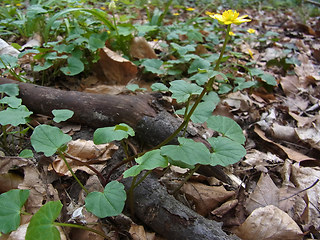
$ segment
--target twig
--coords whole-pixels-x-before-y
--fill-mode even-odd
[[[312,185],[302,190],[301,190],[298,192],[288,197],[284,198],[278,201],[283,201],[293,197],[311,188],[315,186],[319,181],[319,179],[317,179]]]
[[[314,4],[315,5],[319,7],[320,7],[320,3],[318,2],[317,2],[310,0],[305,0],[306,3]]]

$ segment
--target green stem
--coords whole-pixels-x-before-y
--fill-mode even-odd
[[[66,159],[63,153],[60,149],[58,149],[58,153],[61,158],[62,158],[66,165],[69,171],[74,178],[78,183],[82,189],[87,193],[85,194],[89,194],[89,192],[80,181],[73,171]]]
[[[141,179],[139,179],[139,180],[133,187],[133,189],[137,187],[141,182],[143,182],[146,177],[151,173],[152,173],[152,170],[148,170],[150,171],[147,171]]]
[[[66,223],[53,222],[54,225],[64,227],[70,227],[77,228],[92,232],[97,234],[109,240],[111,240],[111,238],[107,236],[103,233],[99,231],[92,228],[86,227],[81,225]]]
[[[137,177],[136,175],[135,177],[133,177],[132,181],[128,194],[129,202],[131,217],[134,217],[134,199],[133,192],[135,184]]]
[[[179,185],[172,193],[172,195],[175,195],[181,188],[192,176],[199,168],[202,165],[198,164],[197,164],[195,168],[189,171],[188,174]]]
[[[161,143],[154,148],[155,149],[156,149],[160,148],[168,143],[173,140],[188,123],[189,122],[192,115],[204,96],[211,88],[214,80],[215,78],[213,77],[207,82],[203,90],[198,97],[195,102],[190,111],[185,118],[185,119],[174,133],[172,134],[166,139]],[[214,68],[216,72],[219,68],[220,63],[224,54],[227,43],[229,39],[229,33],[232,25],[228,25],[225,40],[218,59]]]

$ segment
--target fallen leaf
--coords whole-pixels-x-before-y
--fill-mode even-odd
[[[134,37],[131,42],[130,47],[130,55],[132,58],[141,59],[149,58],[150,59],[156,59],[157,57],[157,56],[154,51],[144,37]]]
[[[131,79],[135,78],[138,71],[137,66],[130,61],[122,57],[115,52],[106,47],[104,47],[100,52],[100,58],[98,62],[98,64],[102,70],[102,73],[103,71],[105,77],[105,81],[109,83],[110,84],[118,84],[127,85],[127,84]]]
[[[319,167],[303,167],[298,163],[294,163],[292,167],[291,181],[300,189],[306,189],[313,185],[316,181],[316,180],[320,179],[320,171]],[[308,207],[309,209],[308,217],[309,221],[304,224],[307,226],[314,225],[317,229],[320,228],[320,222],[319,213],[320,203],[319,199],[320,193],[320,185],[319,183],[314,186],[306,191],[310,203]],[[301,203],[299,206],[295,206],[296,212],[301,216],[305,210],[305,204]]]
[[[87,164],[92,165],[95,169],[99,171],[104,167],[101,163],[103,163],[107,160],[111,158],[113,154],[118,148],[115,144],[112,143],[96,145],[91,140],[87,141],[85,140],[80,139],[73,141],[68,142],[68,148],[66,158],[71,167],[74,172],[81,169],[81,170],[85,171],[89,174],[94,174],[94,172],[84,165]],[[53,170],[61,175],[65,175],[72,176],[68,169],[63,159],[58,156],[48,168],[49,171]]]
[[[282,154],[283,156],[283,152],[289,159],[296,161],[296,162],[300,162],[306,160],[317,160],[315,159],[307,156],[294,150],[283,146],[272,141],[266,137],[264,132],[256,126],[254,128],[254,132],[258,134],[258,136],[262,138],[263,140],[272,144],[277,147],[277,155]]]
[[[274,183],[268,174],[262,173],[258,182],[254,190],[250,195],[248,199],[247,200],[246,205],[245,207],[248,212],[248,213],[252,213],[255,209],[262,207],[267,207],[265,206],[271,205],[278,206],[279,204],[279,190],[277,186]]]
[[[220,205],[228,199],[229,199],[236,194],[232,191],[228,191],[222,186],[217,187],[215,186],[209,186],[199,183],[194,182],[194,183],[185,183],[181,190],[186,196],[188,200],[192,201],[195,206],[195,211],[204,216],[208,215],[213,209]]]
[[[257,240],[255,239],[264,240],[298,240],[303,239],[303,233],[299,227],[293,219],[287,214],[278,208],[272,205],[255,209],[245,221],[235,232],[241,239],[246,240]]]
[[[224,215],[229,211],[235,207],[238,203],[238,200],[236,199],[232,200],[231,200],[224,203],[222,205],[211,212],[212,215],[216,216],[221,218]]]
[[[132,224],[130,228],[129,233],[130,233],[133,240],[147,240],[146,233],[143,226],[141,225]]]
[[[312,147],[318,150],[320,150],[320,129],[312,128],[296,128],[295,130],[298,136],[302,141],[307,143]]]

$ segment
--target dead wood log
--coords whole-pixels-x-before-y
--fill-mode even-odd
[[[221,228],[221,223],[206,219],[178,201],[172,196],[167,193],[166,188],[159,183],[155,175],[151,174],[134,190],[134,203],[135,215],[155,231],[164,237],[169,240],[189,240],[199,239],[208,240],[215,240],[238,239],[236,236],[228,236]],[[130,188],[131,178],[122,180],[127,190]]]
[[[179,124],[172,115],[165,111],[160,111],[158,114],[155,109],[151,106],[155,99],[150,94],[128,95],[117,95],[97,94],[74,91],[66,91],[32,84],[16,82],[16,81],[4,78],[0,78],[0,84],[11,83],[19,84],[20,94],[19,96],[28,109],[36,113],[52,116],[51,111],[55,109],[67,109],[72,110],[74,114],[70,121],[83,124],[94,128],[112,126],[121,123],[125,123],[134,128],[139,139],[149,146],[155,146],[166,138],[175,131]]]

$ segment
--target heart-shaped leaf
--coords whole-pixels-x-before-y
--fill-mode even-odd
[[[202,88],[195,84],[186,82],[187,81],[181,80],[177,80],[170,82],[171,87],[169,89],[171,93],[172,91],[172,98],[174,98],[176,99],[178,103],[185,102],[187,101],[189,97],[193,95],[197,95],[201,93],[202,89]]]
[[[171,164],[186,168],[193,168],[197,164],[201,164],[206,165],[211,163],[210,153],[207,147],[203,144],[199,142],[196,142],[190,139],[179,137],[178,140],[181,145],[171,145],[165,146],[161,148],[161,155],[169,157],[169,161]]]
[[[34,130],[32,135],[31,136],[31,143],[34,149],[38,152],[43,152],[47,157],[51,156],[61,147],[72,139],[69,135],[63,133],[59,128],[47,125],[38,125]]]
[[[20,224],[20,212],[22,207],[26,201],[29,195],[29,190],[26,190],[14,189],[0,195],[0,232],[7,234],[8,233],[18,228]]]
[[[209,138],[208,141],[213,148],[214,152],[211,155],[212,159],[212,163],[210,165],[214,166],[217,165],[225,166],[236,163],[236,162],[240,161],[242,157],[246,156],[246,151],[244,147],[240,144],[228,138],[219,136],[220,137],[214,138]]]
[[[73,116],[74,112],[70,110],[66,109],[60,109],[58,110],[52,110],[52,114],[54,115],[53,122],[54,120],[57,124],[58,123],[62,121],[65,121],[69,119]]]
[[[135,134],[134,130],[129,126],[126,124],[122,123],[113,127],[109,127],[101,128],[97,129],[94,133],[93,139],[95,144],[103,144],[108,143],[114,141],[118,141],[128,137],[129,136],[134,136]]]
[[[9,124],[15,126],[17,126],[21,124],[26,124],[28,121],[27,117],[28,118],[32,113],[32,112],[28,110],[26,106],[22,105],[17,108],[7,108],[6,110],[0,111],[0,123],[1,125],[5,125]]]
[[[85,200],[85,206],[88,211],[92,213],[96,216],[100,218],[104,218],[106,217],[119,215],[122,211],[124,207],[126,198],[126,193],[124,189],[124,185],[116,181],[111,181],[113,182],[108,183],[105,188],[103,193],[99,192],[93,192],[89,193]]]
[[[63,206],[60,201],[50,201],[44,205],[39,209],[31,219],[28,227],[27,230],[25,239],[28,240],[41,240],[45,239],[48,240],[56,240],[60,239],[60,233],[59,231],[54,224],[54,221],[59,215]]]
[[[21,99],[16,97],[17,96],[13,96],[7,97],[7,96],[5,97],[1,99],[0,98],[0,103],[7,104],[8,104],[9,107],[13,108],[17,108],[21,105],[22,101]]]
[[[84,70],[84,65],[82,61],[79,58],[72,56],[70,57],[69,57],[67,61],[68,63],[67,67],[63,67],[59,69],[66,75],[73,76],[80,73]]]
[[[230,118],[223,116],[212,116],[207,119],[207,126],[213,130],[214,130],[220,133],[224,136],[229,138],[241,144],[244,144],[245,140],[246,140],[241,128],[235,121]]]
[[[158,149],[156,150],[150,151],[146,153],[142,156],[134,160],[140,165],[136,165],[127,170],[123,173],[124,178],[131,176],[137,176],[141,171],[146,170],[151,170],[160,167],[164,168],[168,166],[168,160],[160,154],[160,150]]]
[[[0,85],[0,93],[4,93],[8,95],[9,96],[18,96],[19,92],[19,88],[17,84],[4,84]]]

